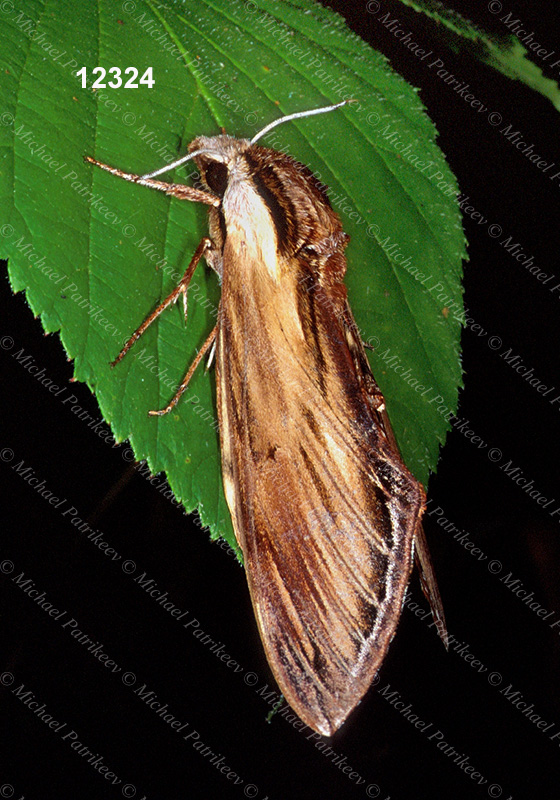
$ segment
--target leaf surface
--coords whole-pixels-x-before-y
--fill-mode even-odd
[[[178,282],[207,227],[205,209],[123,181],[82,162],[85,154],[139,175],[158,168],[183,154],[195,135],[217,135],[222,127],[233,136],[248,137],[281,115],[354,98],[357,102],[333,113],[288,123],[271,132],[261,143],[290,153],[319,175],[352,240],[347,250],[349,299],[363,338],[376,346],[370,358],[407,464],[425,484],[435,466],[461,382],[459,343],[462,315],[460,276],[465,244],[456,200],[457,184],[435,142],[435,132],[414,89],[390,69],[385,59],[350,32],[338,16],[309,0],[241,2],[234,0],[181,0],[165,7],[142,0],[119,3],[26,2],[26,10],[4,13],[0,52],[2,67],[0,130],[0,255],[9,259],[9,277],[14,291],[22,291],[47,332],[58,331],[68,356],[74,360],[75,377],[95,391],[102,412],[119,441],[129,437],[138,460],[146,459],[152,472],[165,471],[175,493],[188,511],[198,508],[203,523],[234,545],[232,526],[222,490],[213,372],[199,368],[178,408],[164,418],[148,417],[147,411],[165,406],[215,322],[220,290],[215,276],[201,264],[191,284],[187,325],[180,304],[163,314],[114,370],[109,365],[131,333]],[[91,88],[96,66],[138,69],[139,77],[152,66],[155,86]],[[189,163],[165,179],[192,184],[193,170]],[[88,89],[75,73],[86,66]]]

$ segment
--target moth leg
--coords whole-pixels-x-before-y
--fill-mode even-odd
[[[202,346],[199,352],[192,363],[175,395],[168,405],[164,409],[157,411],[148,411],[149,415],[154,416],[163,416],[172,410],[177,404],[180,398],[186,389],[197,367],[207,351],[214,343],[216,339],[218,325],[216,325]]]
[[[430,605],[432,616],[439,635],[442,640],[447,650],[448,648],[448,635],[442,601],[439,591],[432,562],[422,524],[419,522],[416,528],[415,535],[415,558],[419,571],[421,584],[423,592]]]
[[[183,299],[185,319],[187,315],[187,289],[193,275],[195,269],[199,262],[207,253],[213,249],[213,243],[211,239],[204,237],[198,246],[181,280],[176,287],[166,299],[150,314],[130,337],[116,358],[111,364],[112,367],[116,366],[145,331],[160,315],[163,311],[176,302],[180,294],[183,294]]]
[[[171,196],[181,199],[198,202],[217,207],[221,205],[221,200],[210,193],[191,187],[185,185],[165,182],[148,178],[135,174],[126,172],[98,161],[88,156],[84,156],[85,161],[126,180],[137,184],[162,191]]]

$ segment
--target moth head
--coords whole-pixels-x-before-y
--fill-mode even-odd
[[[199,170],[202,182],[213,193],[222,198],[228,185],[231,169],[234,163],[250,146],[250,141],[243,139],[238,139],[225,135],[213,137],[196,137],[189,146],[189,151]]]

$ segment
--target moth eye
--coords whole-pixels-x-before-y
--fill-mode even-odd
[[[215,161],[209,163],[205,173],[205,180],[210,189],[215,192],[218,196],[222,197],[227,187],[228,179],[228,170],[225,164]]]

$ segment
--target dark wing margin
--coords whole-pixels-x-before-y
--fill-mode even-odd
[[[422,590],[430,606],[432,615],[438,634],[448,650],[448,635],[444,610],[428,545],[421,521],[418,521],[414,539],[415,547],[415,559],[419,572]],[[372,375],[362,342],[349,308],[346,309],[345,322],[349,347],[359,372],[363,375],[366,387],[372,399],[372,405],[377,411],[379,421],[396,453],[400,453],[385,406],[383,398]]]

